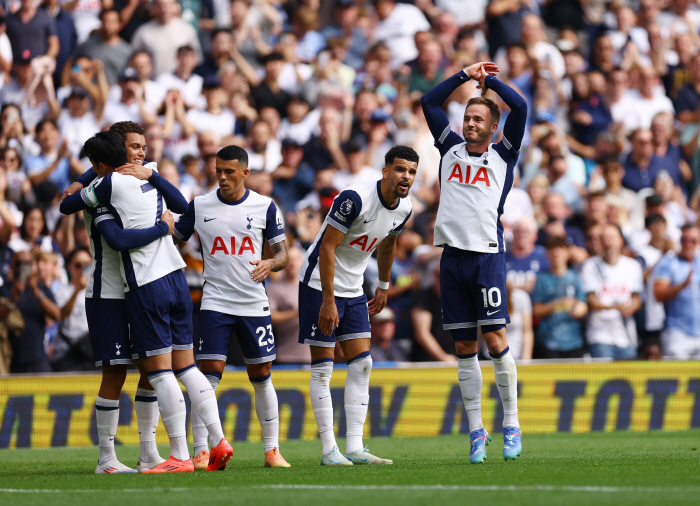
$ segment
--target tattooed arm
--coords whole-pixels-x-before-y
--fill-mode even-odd
[[[270,272],[277,272],[285,268],[288,264],[289,260],[286,245],[286,241],[284,240],[269,245],[273,255],[273,258],[262,260],[254,260],[249,263],[256,266],[251,273],[251,277],[256,283],[261,283],[266,279]]]
[[[380,282],[390,282],[391,270],[396,250],[396,246],[398,234],[389,234],[377,247],[378,278]],[[377,287],[374,298],[369,302],[368,307],[370,315],[376,314],[382,311],[386,305],[387,299],[387,290]]]

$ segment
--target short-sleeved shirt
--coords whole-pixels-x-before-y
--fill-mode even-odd
[[[565,312],[555,312],[541,319],[536,334],[536,340],[550,350],[565,351],[576,349],[583,346],[583,339],[581,329],[581,322]],[[532,303],[548,303],[562,297],[575,297],[581,301],[585,301],[581,283],[576,273],[570,269],[562,276],[556,276],[548,271],[539,271],[532,295]]]
[[[637,260],[621,255],[615,265],[609,264],[599,257],[590,258],[583,264],[581,275],[584,293],[594,293],[604,306],[624,305],[631,302],[634,294],[641,294],[644,288],[643,283],[643,274],[641,266]],[[606,344],[626,348],[637,346],[637,335],[636,326],[633,317],[623,318],[619,310],[615,309],[590,311],[586,335],[588,344]]]
[[[523,257],[516,257],[512,252],[508,251],[505,254],[507,274],[507,280],[521,286],[535,279],[540,271],[548,269],[550,264],[545,248],[541,246],[537,245],[531,253]]]
[[[653,155],[649,164],[645,169],[641,169],[628,155],[623,164],[625,173],[622,183],[623,186],[637,192],[643,189],[652,187],[657,176],[661,170],[666,170],[673,179],[676,184],[681,184],[682,177],[680,174],[680,169],[678,165],[670,164],[667,159],[662,160],[655,155]]]
[[[71,184],[72,180],[70,172],[70,165],[67,159],[63,158],[59,162],[57,166],[48,177],[48,180],[54,183],[62,193]],[[48,157],[44,155],[30,156],[24,161],[27,175],[31,176],[43,173],[55,160],[55,157]]]
[[[696,256],[691,263],[686,261],[673,252],[669,252],[659,260],[652,273],[652,280],[668,280],[672,286],[682,284],[686,280],[691,269],[693,269],[694,273],[690,284],[682,290],[672,299],[664,304],[666,313],[666,328],[680,331],[687,335],[700,337],[700,257]]]
[[[5,20],[7,34],[10,40],[12,47],[14,61],[28,60],[37,57],[45,55],[49,49],[48,40],[49,36],[57,36],[57,32],[54,20],[49,15],[44,9],[38,9],[36,14],[28,23],[24,24],[21,20],[19,12],[8,16]]]

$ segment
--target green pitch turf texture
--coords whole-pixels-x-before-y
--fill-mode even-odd
[[[96,448],[0,451],[0,504],[13,506],[45,504],[78,506],[83,505],[185,506],[226,504],[269,505],[351,505],[355,506],[420,504],[440,506],[444,504],[497,505],[641,505],[700,504],[700,430],[678,433],[613,433],[524,435],[524,454],[514,462],[502,460],[502,435],[496,435],[487,450],[488,460],[484,465],[470,465],[468,461],[469,442],[467,436],[446,436],[411,439],[371,439],[369,449],[380,456],[394,459],[394,466],[360,466],[333,468],[320,466],[320,442],[291,441],[282,444],[282,453],[292,465],[292,469],[263,469],[262,443],[235,443],[235,454],[226,471],[163,475],[93,475],[98,453]],[[121,461],[132,466],[139,456],[136,447],[116,447]],[[167,457],[167,448],[161,446],[161,454]]]

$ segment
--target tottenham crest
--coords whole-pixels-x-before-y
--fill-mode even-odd
[[[350,199],[345,200],[340,206],[340,212],[345,215],[347,215],[351,212],[353,204],[352,200]]]

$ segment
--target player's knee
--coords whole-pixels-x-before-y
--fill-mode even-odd
[[[223,374],[225,366],[225,362],[221,360],[199,360],[199,368],[201,372],[205,374],[208,372],[215,372],[221,375]]]
[[[271,361],[266,363],[258,364],[247,364],[246,366],[249,379],[253,381],[263,377],[270,376],[271,372]]]

